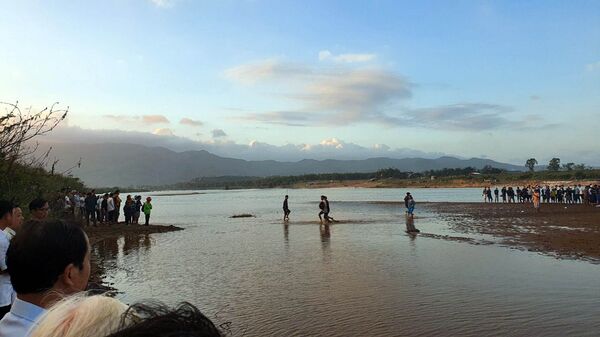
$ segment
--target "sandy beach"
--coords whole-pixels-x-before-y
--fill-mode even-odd
[[[502,240],[502,243],[515,248],[525,249],[555,256],[559,258],[566,258],[586,260],[595,263],[600,263],[600,208],[592,206],[575,204],[542,204],[540,212],[536,212],[531,204],[485,203],[421,203],[422,206],[431,208],[447,220],[452,228],[459,233],[474,233],[491,235]]]

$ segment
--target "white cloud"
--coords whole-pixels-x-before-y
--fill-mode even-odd
[[[320,141],[320,145],[327,147],[332,147],[338,149],[343,149],[344,146],[342,142],[341,142],[336,138],[331,138]]]
[[[391,149],[390,148],[388,145],[384,144],[375,144],[373,147],[374,151],[375,150],[387,151]]]
[[[270,123],[300,126],[311,125],[346,125],[367,120],[376,122],[381,121],[384,110],[395,104],[412,96],[412,84],[405,78],[391,71],[379,67],[358,68],[337,67],[332,69],[326,68],[295,65],[272,60],[236,66],[225,71],[226,77],[242,83],[272,83],[277,85],[278,90],[283,90],[284,94],[278,93],[278,98],[283,97],[300,104],[297,108],[284,111],[274,111],[244,114],[239,118],[247,120],[253,120]]]
[[[294,77],[305,74],[310,71],[309,68],[304,66],[281,62],[275,59],[267,59],[260,61],[241,65],[230,68],[225,71],[225,76],[230,79],[247,85],[249,84],[253,84],[259,81],[285,78],[288,77]]]
[[[195,127],[202,126],[203,124],[201,121],[195,120],[188,118],[182,118],[179,123],[183,125],[186,125]]]
[[[169,120],[163,115],[144,115],[140,116],[134,115],[116,115],[108,114],[101,117],[111,120],[120,124],[123,123],[132,123],[141,121],[143,123],[148,125],[157,124],[170,124]]]
[[[319,51],[318,57],[320,61],[328,61],[328,60],[341,63],[349,63],[368,62],[374,60],[377,56],[374,54],[343,54],[335,55],[331,53],[331,52],[327,50]]]
[[[172,130],[168,128],[157,128],[159,129],[155,129],[153,132],[154,135],[163,136],[174,136],[174,134]]]
[[[586,65],[586,69],[589,73],[590,72],[600,71],[600,61],[598,61]]]
[[[143,115],[142,117],[142,121],[147,124],[168,124],[170,123],[168,119],[165,116],[161,115]]]

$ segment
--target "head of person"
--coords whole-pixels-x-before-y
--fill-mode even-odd
[[[0,200],[0,230],[4,230],[5,228],[10,226],[13,222],[13,218],[15,206],[13,203],[5,200]]]
[[[151,197],[147,197],[146,200],[149,204],[152,200],[152,198]]]
[[[132,200],[132,196],[131,195],[127,195],[126,199],[127,201],[131,201]]]
[[[285,199],[288,199],[288,195],[285,195]]]
[[[53,305],[44,315],[39,318],[37,327],[30,333],[29,337],[103,337],[115,332],[120,328],[122,315],[126,312],[128,307],[119,300],[109,297],[101,295],[88,296],[84,293],[80,293],[65,298]]]
[[[49,210],[49,204],[46,199],[41,198],[37,198],[33,200],[32,200],[29,205],[29,209],[31,214],[32,220],[42,221],[48,218]]]
[[[48,220],[31,225],[25,224],[19,234],[13,238],[7,252],[6,259],[12,285],[19,298],[42,307],[49,307],[57,298],[82,291],[86,288],[90,274],[90,245],[86,234],[80,227],[57,220]]]
[[[23,223],[24,219],[22,212],[22,210],[19,206],[15,205],[12,212],[12,220],[9,224],[8,227],[10,227],[13,231],[18,232],[20,231]]]
[[[105,193],[103,197],[103,199],[108,199],[109,195],[108,193]]]
[[[106,337],[219,337],[223,335],[210,319],[200,312],[196,307],[189,303],[184,302],[175,308],[171,308],[159,303],[140,303],[132,305],[123,316],[121,320],[121,330]]]

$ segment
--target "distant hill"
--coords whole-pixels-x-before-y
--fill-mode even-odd
[[[512,171],[522,171],[522,167],[481,158],[461,159],[450,157],[442,157],[435,159],[411,158],[396,159],[386,158],[373,158],[362,160],[302,160],[297,162],[261,161],[250,161],[220,157],[205,151],[195,151],[177,152],[161,147],[152,147],[130,144],[77,144],[55,143],[53,144],[42,144],[42,149],[51,145],[53,148],[51,157],[59,158],[56,171],[60,172],[74,166],[82,158],[81,167],[72,170],[73,175],[80,178],[89,186],[156,186],[188,181],[198,177],[233,176],[251,176],[262,177],[278,175],[298,175],[314,173],[334,173],[371,172],[390,167],[405,171],[419,172],[432,169],[473,167],[482,168],[487,165]]]

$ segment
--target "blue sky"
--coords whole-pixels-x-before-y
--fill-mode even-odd
[[[600,120],[600,1],[233,1],[151,0],[73,1],[22,1],[0,1],[0,44],[0,100],[42,107],[56,101],[70,107],[69,127],[97,130],[91,132],[114,135],[117,129],[134,137],[140,133],[155,133],[157,145],[170,138],[221,154],[248,158],[298,159],[308,157],[398,156],[452,154],[466,157],[483,156],[519,164],[533,155],[542,162],[556,155],[564,160],[600,165],[597,149]]]

